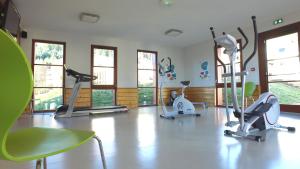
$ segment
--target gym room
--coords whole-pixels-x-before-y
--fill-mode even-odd
[[[300,169],[300,132],[300,0],[250,0],[246,1],[230,0],[224,1],[208,0],[53,0],[0,0],[0,169],[201,169]]]

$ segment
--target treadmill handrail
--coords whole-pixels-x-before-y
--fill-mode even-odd
[[[70,76],[74,77],[77,80],[75,81],[82,82],[87,82],[92,81],[97,79],[97,76],[95,76],[87,74],[80,73],[72,69],[65,67],[66,69],[67,75]]]

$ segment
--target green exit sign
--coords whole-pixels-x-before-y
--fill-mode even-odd
[[[282,18],[278,18],[280,19],[273,20],[273,25],[277,25],[283,23],[283,19]]]

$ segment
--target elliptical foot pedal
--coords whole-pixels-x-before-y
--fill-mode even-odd
[[[163,115],[160,115],[161,118],[169,119],[174,120],[175,118],[176,117],[172,116],[167,117]]]
[[[295,130],[295,127],[287,127],[288,131],[291,132],[295,132],[296,128]]]
[[[255,141],[260,142],[264,141],[263,137],[261,136],[255,136]]]
[[[232,136],[232,131],[228,130],[225,130],[224,133],[226,136]]]

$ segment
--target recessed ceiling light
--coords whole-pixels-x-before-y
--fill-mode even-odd
[[[100,16],[96,14],[84,13],[85,12],[81,13],[79,17],[81,19],[79,20],[85,22],[90,23],[95,23],[99,21],[100,17]]]
[[[169,6],[173,5],[174,1],[173,3],[173,0],[160,0],[160,3],[164,6]]]
[[[174,29],[170,29],[166,31],[165,34],[167,36],[176,37],[182,34],[184,32],[182,30]]]

